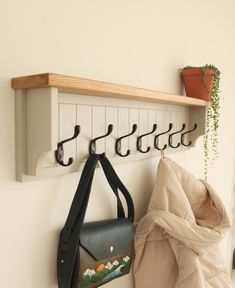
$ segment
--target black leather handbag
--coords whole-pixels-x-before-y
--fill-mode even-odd
[[[116,278],[129,273],[131,266],[133,255],[133,241],[134,231],[133,227],[134,211],[134,207],[132,199],[127,189],[120,180],[109,161],[104,154],[92,154],[88,159],[84,167],[65,225],[60,234],[57,263],[58,284],[60,288],[89,288],[98,287]],[[118,217],[114,219],[83,223],[89,199],[95,168],[99,160],[107,180],[117,199],[117,211]],[[125,218],[125,212],[119,194],[119,190],[123,195],[127,204],[128,216]]]

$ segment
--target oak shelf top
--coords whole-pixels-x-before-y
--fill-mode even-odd
[[[82,78],[52,73],[44,73],[42,74],[38,74],[20,77],[12,78],[12,88],[17,89],[25,89],[40,88],[53,87],[58,88],[59,92],[103,97],[116,98],[162,103],[176,105],[192,106],[196,106],[207,107],[211,105],[210,102],[195,98],[178,95],[140,88],[120,84],[116,84],[102,81],[93,80]]]

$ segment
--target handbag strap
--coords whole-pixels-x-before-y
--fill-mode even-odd
[[[119,197],[118,190],[119,189],[123,195],[127,203],[128,213],[128,217],[132,222],[134,218],[134,207],[132,199],[128,191],[118,177],[111,164],[105,156],[104,154],[91,154],[89,157],[83,169],[79,183],[64,227],[61,233],[60,238],[61,247],[62,251],[60,251],[58,262],[60,266],[59,269],[60,288],[70,288],[70,285],[73,273],[73,268],[77,251],[77,247],[79,240],[80,231],[83,223],[88,204],[95,168],[98,162],[100,162],[108,182],[117,198],[118,208],[118,217],[125,217],[125,215],[122,203]]]
[[[133,223],[134,219],[134,206],[132,198],[129,192],[119,178],[110,162],[106,157],[105,154],[101,154],[100,161],[100,162],[105,173],[107,179],[111,187],[111,182],[116,188],[117,190],[118,188],[123,195],[125,199],[127,204],[128,213],[128,217]]]
[[[73,268],[75,264],[76,254],[78,242],[78,233],[72,233],[73,227],[72,223],[76,220],[77,216],[81,215],[80,216],[77,225],[80,229],[84,219],[82,216],[84,208],[86,209],[87,203],[88,205],[89,195],[96,165],[100,156],[98,155],[91,155],[86,162],[84,168],[82,172],[78,186],[72,202],[68,216],[64,227],[61,232],[59,246],[57,263],[58,277],[59,288],[71,288],[71,285],[73,273]]]
[[[79,218],[83,219],[82,215],[84,210],[86,211],[87,206],[89,198],[89,195],[94,174],[95,168],[100,157],[100,155],[96,154],[94,154],[90,156],[86,162],[80,178],[80,180],[75,193],[70,209],[66,222],[62,231],[63,237],[65,242],[69,241],[70,236],[72,233],[77,219]]]

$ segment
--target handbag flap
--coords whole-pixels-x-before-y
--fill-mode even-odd
[[[125,253],[129,249],[132,242],[134,233],[133,224],[128,218],[119,218],[115,219],[99,221],[84,223],[81,230],[80,237],[80,245],[97,261],[102,259],[109,258],[113,256]]]

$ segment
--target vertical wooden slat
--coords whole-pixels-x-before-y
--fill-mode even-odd
[[[139,113],[138,109],[136,109],[132,108],[134,109],[129,109],[129,131],[131,131],[133,127],[133,124],[137,124],[137,130],[134,135],[132,135],[129,139],[129,146],[132,154],[136,154],[137,153],[136,148],[136,144],[137,138],[139,127]]]
[[[120,137],[129,133],[128,125],[129,121],[129,117],[128,110],[127,108],[119,108],[118,111],[118,137]],[[124,154],[126,153],[127,149],[129,149],[129,137],[125,138],[124,138],[121,143],[121,153]]]
[[[77,143],[77,156],[78,162],[83,161],[88,157],[88,149],[91,138],[91,129],[92,125],[91,121],[92,121],[91,113],[92,111],[91,106],[87,105],[77,105],[77,125],[80,125],[81,129],[80,135],[78,136]]]
[[[100,136],[105,134],[107,131],[105,115],[105,107],[101,106],[92,106],[92,139]],[[96,149],[96,153],[101,153],[105,152],[105,138],[103,138],[97,141]]]
[[[141,135],[147,132],[148,128],[148,111],[145,109],[140,109],[139,112],[139,135]],[[146,150],[147,146],[147,137],[143,137],[142,140],[142,150]]]
[[[106,148],[105,146],[106,153],[111,158],[116,156],[115,149],[115,144],[118,134],[117,136],[118,127],[118,123],[117,121],[118,117],[117,112],[118,114],[118,109],[115,107],[106,107],[106,126],[107,128],[109,124],[112,124],[113,126],[113,130],[111,134],[106,139]]]
[[[148,110],[148,132],[150,132],[153,128],[153,124],[154,124],[158,123],[156,121],[156,114],[154,110]],[[154,150],[154,135],[157,133],[155,132],[152,134],[147,136],[147,145],[152,149],[149,151]]]
[[[162,110],[157,110],[156,113],[156,121],[158,126],[156,135],[157,134],[161,133],[165,131],[165,127],[164,122],[165,124],[164,118],[164,114]],[[165,139],[164,136],[160,136],[159,138],[159,142],[158,146],[161,148],[163,147],[165,143]]]

